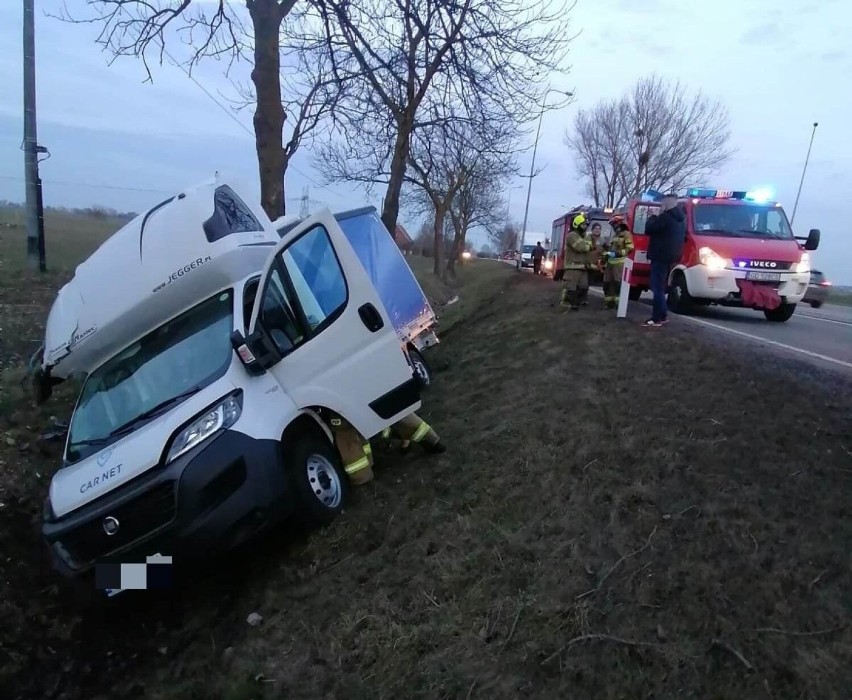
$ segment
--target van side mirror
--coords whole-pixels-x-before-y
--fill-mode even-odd
[[[808,236],[804,246],[805,250],[810,251],[815,251],[819,246],[821,233],[819,229],[811,229]]]
[[[266,342],[260,331],[256,330],[246,338],[241,331],[237,330],[231,334],[231,343],[235,351],[248,372],[252,375],[259,375],[264,373],[268,368],[273,366],[281,359],[279,354],[271,347]]]

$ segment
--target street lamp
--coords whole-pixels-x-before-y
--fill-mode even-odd
[[[535,161],[542,122],[545,110],[543,107],[539,117],[530,171],[528,189],[526,200],[524,217],[518,250],[517,269],[519,272],[522,268],[522,259],[524,242],[527,226],[532,184],[532,180],[534,176]],[[550,88],[544,93],[543,102],[551,92],[557,92],[569,98],[573,97],[574,93],[570,91],[564,91]]]

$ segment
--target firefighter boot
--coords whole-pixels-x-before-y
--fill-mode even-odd
[[[446,447],[441,441],[437,433],[424,421],[414,413],[412,413],[396,423],[393,427],[394,431],[403,441],[403,450],[407,447],[407,443],[417,443],[423,446],[426,451],[432,453],[442,453],[446,451]]]
[[[369,442],[365,442],[354,428],[340,419],[331,419],[332,427],[336,446],[343,462],[345,471],[352,485],[362,485],[374,479],[372,449]]]
[[[560,306],[565,307],[570,306],[569,293],[567,289],[563,288],[561,295],[560,302]]]

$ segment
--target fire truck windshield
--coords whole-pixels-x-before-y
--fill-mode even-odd
[[[753,238],[768,238],[780,240],[795,239],[783,209],[779,206],[740,204],[734,205],[702,202],[695,205],[693,209],[693,221],[696,234],[720,235],[732,237]]]

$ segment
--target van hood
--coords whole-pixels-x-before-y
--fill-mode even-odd
[[[50,504],[56,517],[61,517],[101,497],[145,473],[158,465],[169,440],[179,428],[207,407],[237,388],[229,381],[220,379],[191,397],[117,441],[75,464],[62,468],[53,476],[49,491]]]
[[[785,240],[750,238],[739,238],[724,236],[701,235],[695,234],[695,240],[697,247],[709,247],[719,255],[737,262],[744,260],[756,260],[794,263],[799,261],[802,253],[801,249],[796,241],[789,239]]]

